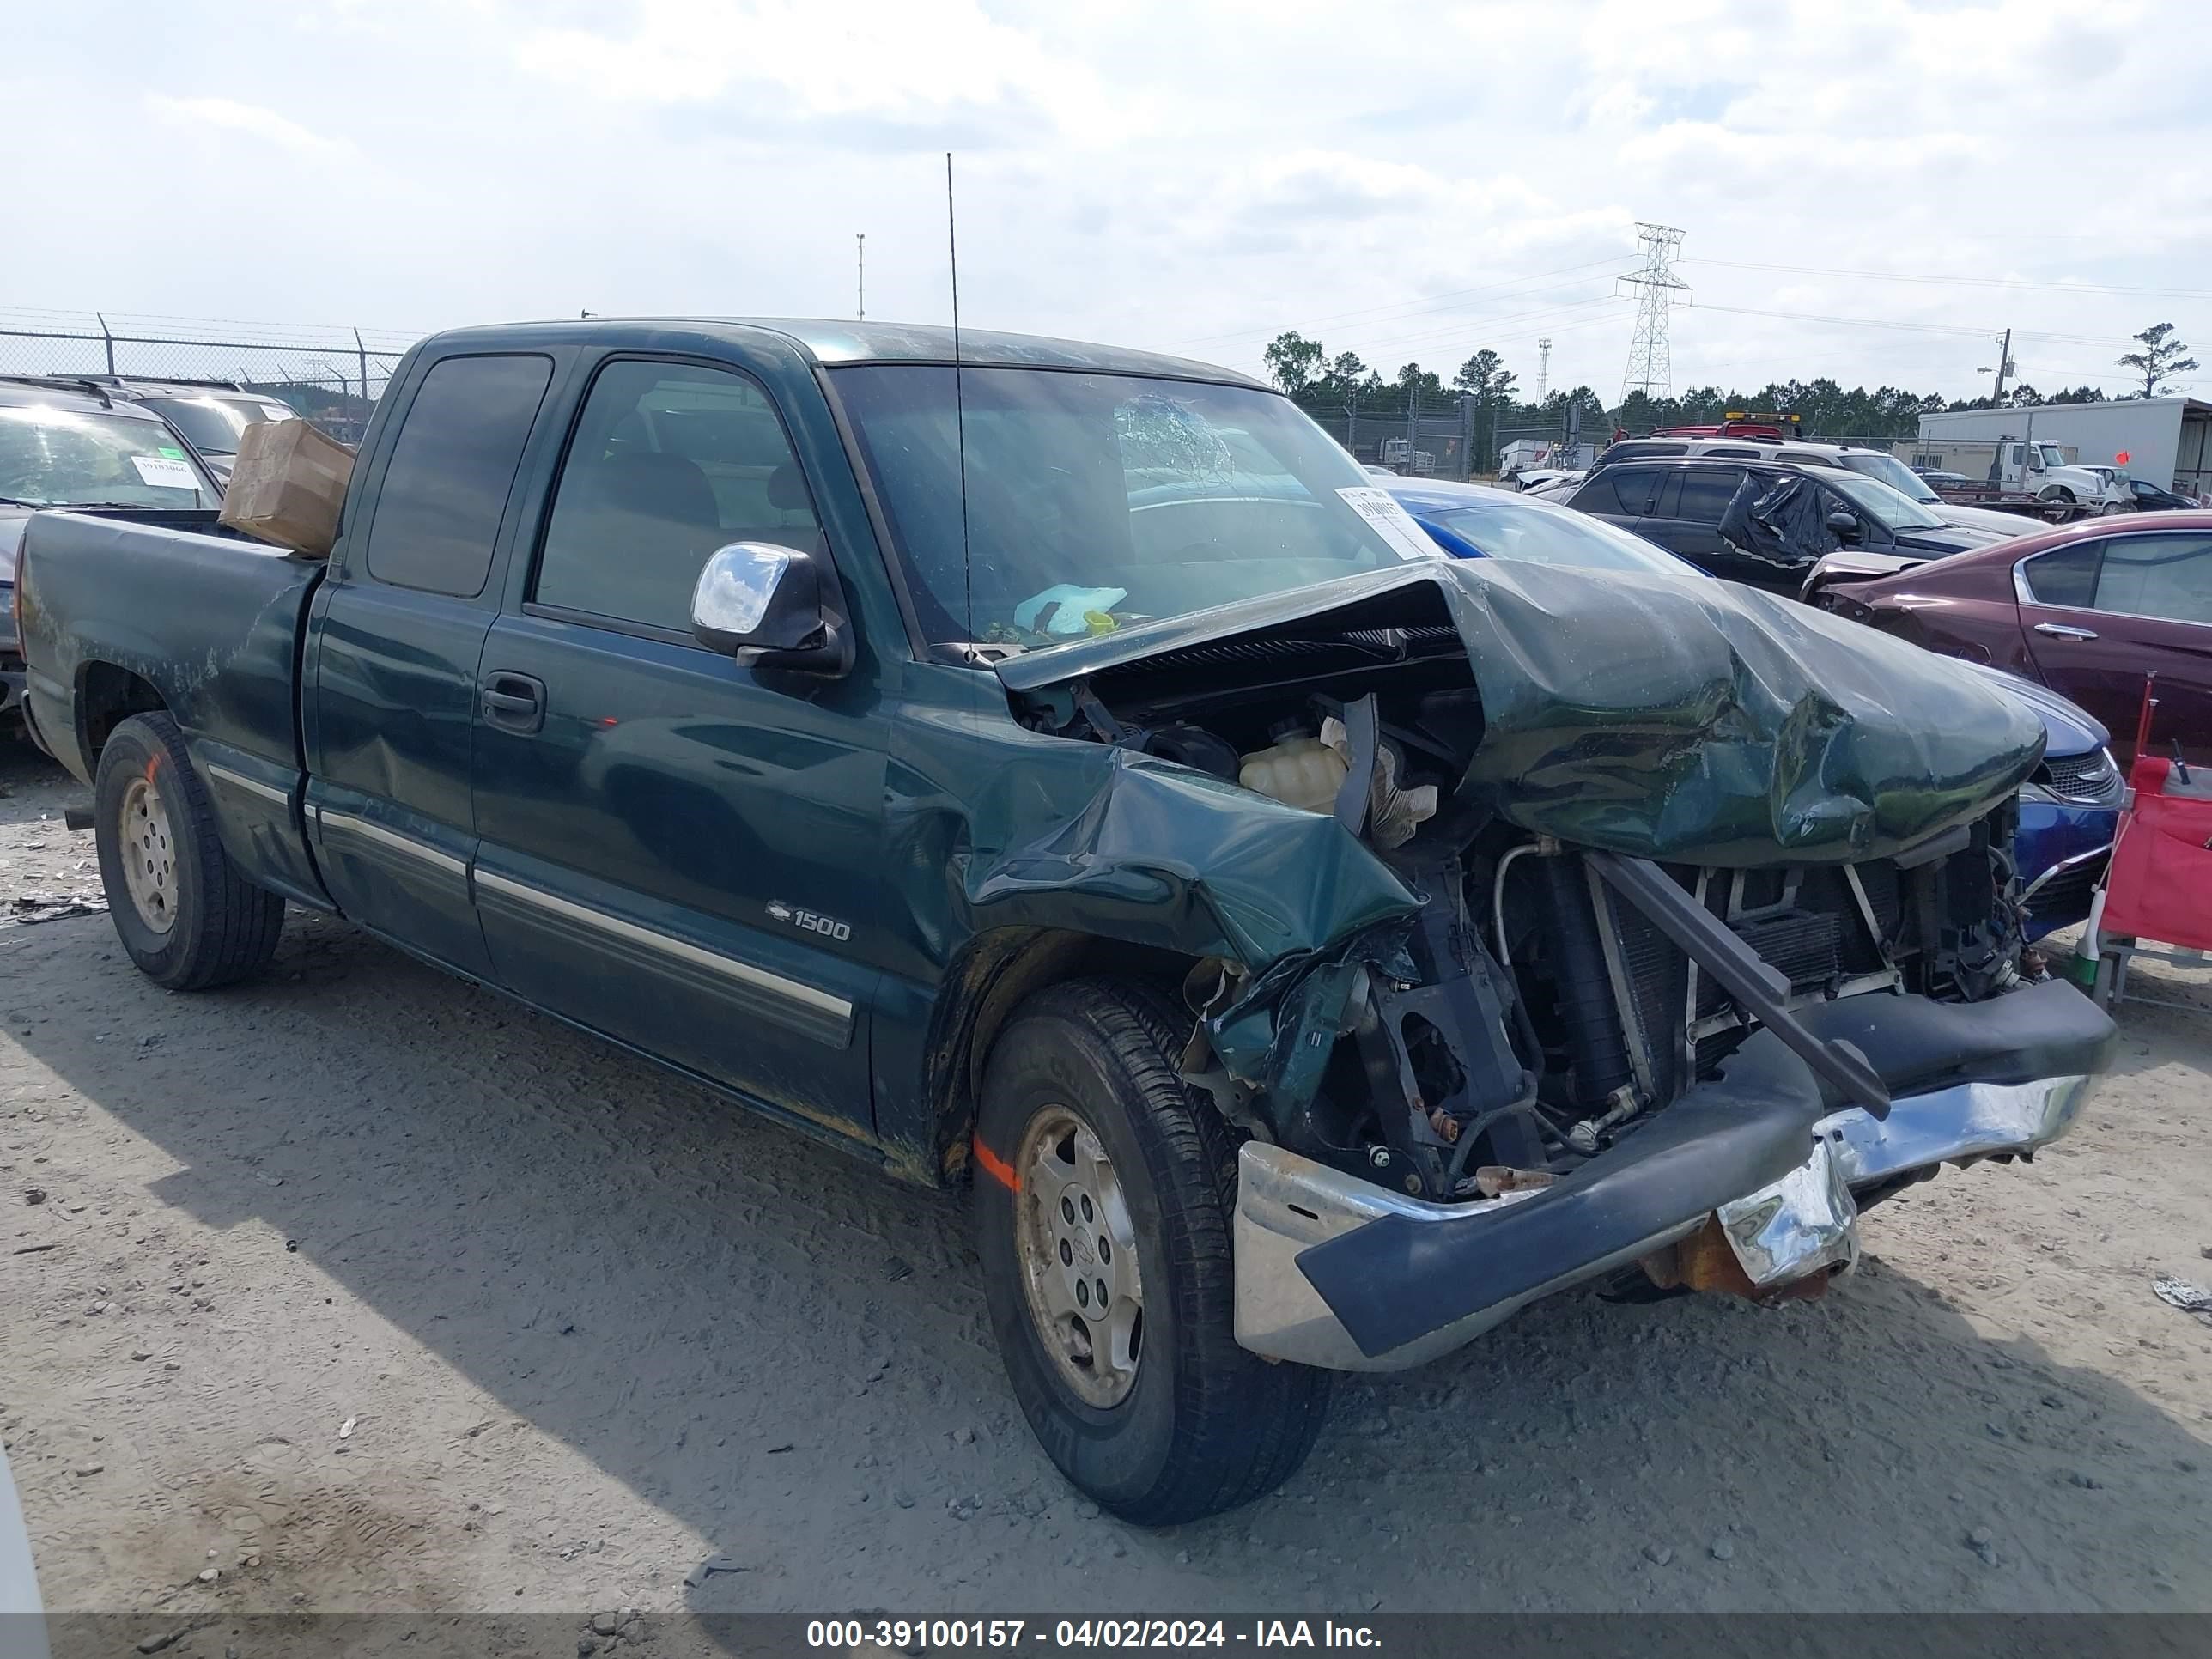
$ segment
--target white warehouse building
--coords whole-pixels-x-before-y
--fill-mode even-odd
[[[2029,437],[2065,447],[2085,465],[2118,465],[2131,476],[2192,498],[2212,493],[2212,403],[2183,395],[2081,404],[1923,414],[1920,418],[1917,464],[1980,476],[1987,467],[1990,442]],[[1945,443],[1972,447],[1957,458],[1971,464],[1955,466],[1945,456]]]

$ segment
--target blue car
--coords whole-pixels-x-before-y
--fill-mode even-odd
[[[1963,664],[2026,702],[2043,721],[2046,734],[2045,758],[2021,793],[2014,851],[2027,908],[2027,935],[2030,939],[2085,920],[2116,830],[2124,783],[2108,750],[2109,732],[2084,709],[2038,684],[1984,665]],[[1515,559],[1605,570],[1654,572],[1714,580],[1696,567],[1638,536],[1559,504],[1482,486],[1405,478],[1382,486],[1453,556]]]
[[[1709,578],[1692,564],[1638,536],[1559,504],[1487,487],[1431,480],[1399,479],[1382,486],[1423,526],[1432,539],[1454,556],[1517,559],[1556,565]]]

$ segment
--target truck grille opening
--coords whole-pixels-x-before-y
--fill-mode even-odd
[[[1689,1007],[1690,960],[1656,925],[1616,893],[1607,892],[1605,916],[1618,945],[1635,1027],[1622,1033],[1629,1044],[1640,1044],[1654,1091],[1662,1101],[1670,1099],[1726,1057],[1748,1033],[1727,1018],[1730,1000],[1711,975],[1698,974],[1695,1010]],[[1730,924],[1740,938],[1789,979],[1794,995],[1817,994],[1855,976],[1884,970],[1883,956],[1839,867],[1814,866],[1790,872],[1765,870],[1745,872],[1741,902],[1748,912]],[[1869,863],[1855,866],[1882,939],[1896,938],[1901,910],[1900,875],[1891,863]],[[1725,920],[1734,872],[1706,872],[1706,908]],[[1724,1017],[1697,1037],[1687,1077],[1682,1073],[1691,1022],[1712,1022],[1715,1016]],[[1696,890],[1698,872],[1685,866],[1668,872],[1687,890]]]

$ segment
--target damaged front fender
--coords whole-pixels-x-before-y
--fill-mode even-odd
[[[990,853],[973,852],[961,864],[961,891],[973,932],[1011,926],[1060,927],[1191,956],[1224,957],[1256,978],[1287,961],[1301,961],[1375,925],[1413,915],[1423,901],[1334,819],[1296,809],[1190,769],[1115,748],[1068,744],[1053,757],[1054,770],[1079,765],[1080,772],[1054,780],[1083,788],[1062,811],[1046,813],[1036,831]],[[1041,779],[1029,772],[994,781],[992,790],[1035,793]],[[993,812],[979,809],[975,821],[990,823]],[[1034,799],[1022,816],[1038,822]]]

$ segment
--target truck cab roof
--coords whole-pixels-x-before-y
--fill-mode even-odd
[[[442,355],[460,345],[474,348],[546,345],[583,340],[665,347],[679,337],[706,337],[727,343],[773,336],[822,366],[895,362],[951,365],[956,362],[953,330],[943,325],[817,319],[732,318],[594,318],[506,324],[450,331],[430,337],[422,346]],[[1159,354],[1035,335],[963,329],[959,332],[957,361],[965,367],[1043,368],[1187,380],[1272,390],[1253,377],[1208,363]]]

